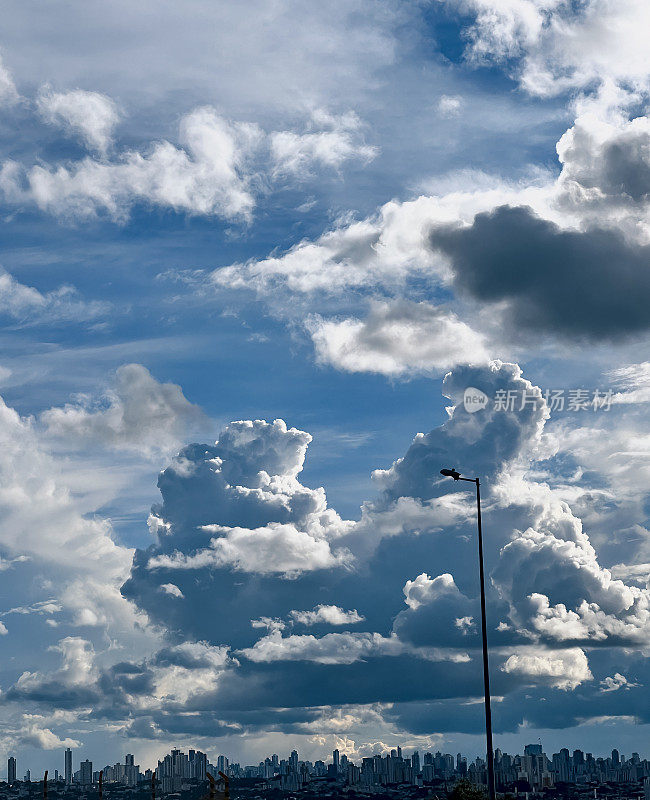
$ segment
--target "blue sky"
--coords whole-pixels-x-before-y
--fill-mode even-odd
[[[485,488],[496,746],[513,751],[541,737],[548,751],[569,745],[600,754],[617,745],[626,755],[647,740],[650,546],[648,494],[650,122],[648,118],[647,9],[640,0],[567,3],[556,0],[432,0],[428,2],[255,0],[246,11],[227,3],[49,3],[22,2],[8,2],[0,45],[0,392],[3,396],[0,513],[3,750],[19,753],[19,770],[57,767],[66,746],[102,765],[133,751],[144,766],[175,745],[191,745],[247,763],[297,747],[302,757],[322,758],[336,746],[354,759],[392,746],[482,753],[473,510],[470,496],[438,479],[441,465],[479,472]],[[549,408],[545,391],[612,391],[606,409]],[[489,407],[470,415],[462,400],[469,385],[487,393]],[[495,408],[496,391],[513,392],[513,408]]]

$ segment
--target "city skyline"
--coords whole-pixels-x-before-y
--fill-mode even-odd
[[[556,753],[552,753],[552,762],[555,766],[558,756],[574,765],[584,764],[586,759],[593,758],[594,762],[610,760],[616,769],[626,762],[637,764],[645,760],[650,771],[650,758],[647,753],[634,751],[628,757],[615,746],[608,754],[594,754],[578,747],[571,753],[568,748],[562,748]],[[397,746],[364,758],[383,757],[388,754],[400,758],[412,759],[416,755],[418,767],[422,763],[427,764],[425,757],[451,759],[451,770],[457,772],[461,760],[467,765],[476,760],[486,761],[477,755],[474,759],[460,752],[454,755],[440,752],[425,752],[416,748],[405,748]],[[230,763],[241,769],[247,769],[234,759],[222,754],[215,757],[216,766],[209,763],[207,755],[196,748],[190,748],[186,759],[191,768],[188,777],[194,777],[205,780],[206,773],[211,768],[214,774],[223,771],[227,773]],[[299,763],[304,763],[299,757],[298,751],[293,749],[287,758],[282,759],[276,754],[263,756],[256,767],[270,762],[277,766],[283,763],[291,765],[296,772]],[[152,769],[152,765],[145,766],[144,771],[139,771],[142,777],[151,772],[158,773],[175,753],[185,755],[180,748],[172,748],[169,754],[158,760],[157,766]],[[67,772],[68,758],[72,756],[72,750],[68,747],[64,753],[64,772],[60,772],[57,768],[50,770],[50,780],[59,780],[67,784]],[[521,749],[523,755],[537,754],[546,755],[543,744],[539,743],[524,744]],[[341,759],[351,763],[356,763],[336,748],[332,753],[331,763],[338,768]],[[104,783],[125,781],[130,786],[126,772],[118,776],[104,772]],[[94,764],[88,759],[81,760],[81,753],[79,760],[80,769],[71,773],[80,776],[78,782],[84,784],[94,782],[84,778],[81,768],[82,763]],[[135,755],[125,754],[123,767],[134,767],[136,771],[140,769],[140,765],[135,765]],[[497,766],[501,763],[503,756],[509,756],[500,748],[495,748],[495,758]],[[17,757],[9,755],[7,774],[13,761],[14,776],[16,775]],[[113,769],[110,765],[92,770],[91,774],[96,776],[100,770]],[[563,776],[561,780],[566,780],[569,776]]]

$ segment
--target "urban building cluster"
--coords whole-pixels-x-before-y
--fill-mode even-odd
[[[330,797],[343,790],[349,796],[428,797],[432,788],[438,797],[450,793],[458,780],[465,779],[480,788],[487,785],[486,762],[480,758],[470,761],[460,753],[456,755],[414,751],[406,756],[399,747],[386,754],[366,757],[355,763],[335,749],[330,762],[301,760],[296,749],[286,759],[273,754],[257,764],[241,766],[221,754],[212,765],[205,753],[191,748],[187,754],[176,748],[159,761],[155,769],[142,772],[128,753],[123,764],[107,765],[101,770],[102,784],[107,791],[132,789],[131,798],[138,791],[148,791],[153,781],[157,794],[196,797],[204,796],[207,776],[222,773],[230,778],[235,797],[261,797],[280,794]],[[496,749],[494,758],[497,792],[516,796],[632,798],[636,800],[650,800],[650,762],[634,752],[628,759],[615,749],[606,757],[597,757],[579,750],[563,749],[548,758],[540,743],[525,746],[523,754],[513,756]],[[72,750],[65,750],[63,774],[56,769],[49,786],[58,795],[87,793],[99,784],[100,774],[89,759],[80,762],[77,770],[73,771]],[[22,781],[17,778],[17,758],[10,755],[7,765],[7,782],[0,786],[0,800],[34,795],[29,788],[34,782],[28,769]]]

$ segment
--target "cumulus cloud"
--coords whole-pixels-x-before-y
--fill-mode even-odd
[[[193,111],[181,119],[179,136],[182,148],[164,140],[153,145],[146,151],[127,150],[112,161],[98,161],[89,157],[68,166],[35,166],[24,171],[16,162],[5,161],[0,174],[0,186],[9,202],[33,202],[42,210],[61,216],[89,217],[103,213],[116,220],[124,220],[137,202],[193,214],[213,215],[231,219],[248,219],[255,204],[250,190],[249,169],[246,165],[262,134],[255,125],[227,122],[212,108],[204,107]]]
[[[432,579],[425,573],[421,573],[416,579],[407,581],[404,587],[405,602],[411,609],[415,610],[425,603],[429,603],[447,594],[455,595],[459,594],[452,575],[445,573]]]
[[[101,153],[105,153],[111,144],[113,131],[120,118],[116,104],[104,94],[79,89],[65,92],[55,92],[49,87],[44,87],[38,96],[37,107],[41,115],[48,123],[59,126],[80,137],[88,146],[97,150]]]
[[[298,480],[311,436],[276,419],[272,424],[260,420],[233,422],[224,429],[215,444],[186,446],[158,478],[163,502],[153,508],[150,528],[156,539],[154,546],[137,554],[130,579],[122,591],[148,607],[156,618],[159,613],[160,584],[173,583],[187,599],[164,612],[172,625],[189,626],[189,630],[203,630],[203,615],[193,613],[201,593],[212,587],[218,574],[219,593],[244,599],[233,610],[247,628],[251,619],[280,616],[270,608],[256,608],[256,592],[249,588],[265,577],[297,580],[300,575],[336,570],[346,571],[352,564],[352,555],[339,541],[353,526],[328,507],[324,489],[309,489]],[[281,613],[287,615],[292,605]]]
[[[394,637],[386,638],[377,633],[332,633],[319,637],[308,635],[292,635],[283,637],[281,632],[273,632],[257,641],[252,648],[242,649],[241,655],[254,662],[264,662],[304,660],[322,664],[351,664],[366,657],[373,656],[399,655],[403,650],[403,645]]]
[[[467,636],[477,633],[472,621],[477,612],[476,602],[460,592],[451,574],[444,573],[432,579],[425,572],[406,582],[403,589],[407,609],[400,612],[395,619],[393,629],[400,640],[408,642],[417,647],[460,648],[467,646]],[[462,650],[458,657],[463,655]]]
[[[66,637],[50,649],[60,652],[62,662],[59,669],[47,673],[26,671],[21,674],[8,694],[9,699],[18,699],[25,700],[42,698],[61,699],[65,696],[75,698],[75,702],[83,701],[87,702],[95,695],[97,679],[99,675],[95,662],[95,653],[92,643],[80,637]]]
[[[81,137],[88,146],[99,152],[99,158],[89,156],[74,162],[26,167],[13,160],[6,160],[0,168],[0,190],[8,203],[17,205],[34,204],[42,210],[60,217],[90,218],[102,215],[119,222],[126,222],[135,204],[164,208],[192,215],[215,216],[234,221],[249,222],[258,197],[275,180],[287,176],[307,178],[315,168],[338,168],[349,159],[371,160],[376,150],[362,142],[359,121],[353,113],[333,116],[322,110],[314,112],[312,122],[314,129],[303,133],[287,130],[268,133],[255,124],[227,120],[214,107],[198,107],[180,119],[178,145],[164,139],[151,143],[147,148],[116,151],[111,159],[107,158],[113,130],[119,119],[117,107],[111,99],[99,93],[77,90],[59,93],[45,88],[38,97],[37,106],[44,119]]]
[[[607,676],[603,681],[602,679],[600,692],[605,693],[618,691],[622,689],[628,689],[639,685],[629,681],[625,676],[618,672],[617,672],[612,676]]]
[[[468,44],[466,54],[470,60],[479,63],[494,62],[507,64],[529,92],[541,95],[553,95],[571,88],[585,87],[591,82],[607,77],[632,83],[641,83],[647,78],[649,70],[645,54],[645,41],[641,32],[648,25],[648,6],[641,0],[626,0],[620,3],[609,0],[589,0],[578,7],[563,0],[452,0],[449,4],[464,14],[474,15],[474,21],[467,29]]]
[[[345,611],[341,607],[334,605],[320,604],[310,611],[290,610],[289,615],[295,623],[306,625],[324,624],[333,625],[342,625],[355,624],[364,621],[364,617],[358,613],[356,609]]]
[[[354,159],[369,161],[375,157],[377,149],[364,143],[361,137],[361,123],[354,111],[338,116],[330,114],[324,110],[318,109],[312,114],[312,126],[322,130],[311,130],[301,134],[290,131],[275,132],[269,135],[269,144],[275,172],[303,176],[308,175],[313,166],[322,166],[337,169],[347,160]]]
[[[107,582],[129,565],[131,554],[128,549],[119,547],[111,540],[109,523],[99,518],[85,519],[79,514],[66,487],[56,482],[60,477],[56,462],[42,450],[32,426],[4,403],[0,403],[0,423],[4,445],[1,451],[0,470],[3,476],[0,491],[0,503],[2,507],[2,541],[5,551],[10,557],[21,556],[24,569],[31,568],[35,561],[42,559],[51,565],[72,565],[71,553],[75,552],[78,559],[82,559],[87,573],[95,572]]]
[[[305,240],[290,248],[286,253],[217,269],[208,276],[208,284],[214,287],[249,288],[264,294],[278,285],[285,285],[293,292],[304,294],[319,292],[339,292],[346,289],[382,284],[392,286],[400,285],[409,273],[422,273],[433,266],[434,258],[428,243],[426,227],[436,204],[433,200],[421,199],[408,205],[392,202],[382,206],[375,218],[345,223],[323,234],[315,241]],[[443,216],[450,221],[457,218],[452,212]]]
[[[69,737],[61,738],[49,728],[40,727],[37,723],[31,723],[24,726],[18,733],[18,737],[21,743],[26,746],[46,750],[52,750],[66,748],[77,748],[81,746],[81,742],[75,739]]]
[[[336,566],[344,566],[350,562],[351,554],[345,549],[332,550],[327,540],[317,538],[308,531],[299,530],[294,524],[270,523],[266,526],[252,529],[236,527],[232,528],[221,526],[204,526],[204,530],[218,535],[211,539],[209,548],[200,550],[190,556],[180,553],[152,557],[148,564],[148,569],[187,570],[228,567],[241,571],[261,574],[277,573],[290,577],[305,570],[327,569]]]
[[[317,361],[351,372],[375,372],[391,376],[421,372],[442,372],[460,363],[488,362],[488,357],[483,336],[476,332],[449,310],[424,303],[414,303],[406,301],[396,301],[389,303],[374,303],[366,319],[326,320],[316,315],[306,322],[316,349]]]
[[[562,169],[558,179],[557,204],[571,213],[579,212],[584,218],[596,222],[604,218],[621,227],[632,240],[648,241],[648,212],[650,196],[650,119],[647,114],[634,116],[641,101],[641,94],[605,81],[595,94],[579,97],[575,102],[575,122],[559,139],[556,148]]]
[[[183,278],[199,291],[247,288],[271,301],[279,286],[304,300],[322,295],[339,297],[352,291],[380,290],[398,297],[406,294],[409,282],[425,285],[429,292],[448,289],[453,274],[447,258],[430,246],[430,233],[433,226],[470,225],[477,213],[488,212],[505,203],[528,206],[556,221],[567,221],[567,212],[561,213],[551,203],[557,190],[549,175],[548,180],[523,185],[491,178],[489,186],[471,187],[434,196],[423,196],[405,202],[391,201],[381,206],[376,213],[362,220],[344,220],[315,239],[300,241],[282,253],[218,268],[207,274],[190,273]]]
[[[3,443],[0,458],[0,548],[13,567],[2,572],[6,595],[12,597],[13,605],[5,614],[30,614],[45,649],[55,633],[67,641],[59,645],[68,661],[59,678],[67,680],[83,660],[76,629],[82,626],[84,638],[102,643],[117,637],[123,647],[131,647],[136,654],[156,640],[155,632],[148,630],[146,616],[120,594],[120,586],[129,574],[133,551],[114,542],[111,522],[97,514],[89,514],[77,497],[69,490],[59,461],[48,452],[32,420],[22,418],[0,401],[0,433]],[[18,658],[28,665],[33,657],[29,643],[21,637],[13,644]],[[38,677],[32,668],[22,680],[21,691],[47,680],[47,674]],[[68,699],[88,694],[69,687],[63,693]],[[50,694],[55,697],[57,689],[53,684]]]
[[[530,648],[509,656],[502,668],[504,672],[521,676],[535,683],[542,682],[563,690],[572,690],[584,682],[593,680],[586,654],[579,648],[573,648],[560,651],[545,651],[541,649]]]
[[[474,498],[467,489],[443,481],[438,471],[453,456],[457,469],[489,477],[485,490],[490,640],[493,650],[495,692],[503,696],[497,725],[513,731],[530,713],[521,691],[542,692],[554,709],[558,694],[576,690],[575,714],[586,696],[595,704],[584,716],[608,712],[611,693],[638,703],[641,685],[619,693],[606,691],[611,669],[602,667],[598,654],[647,643],[647,591],[613,578],[598,562],[596,551],[570,506],[526,470],[540,451],[548,410],[539,389],[523,378],[517,366],[494,361],[488,366],[458,367],[444,379],[444,391],[452,403],[445,424],[416,438],[404,456],[375,476],[380,493],[365,505],[359,522],[342,520],[327,504],[323,489],[310,489],[299,481],[311,436],[282,422],[240,421],[227,426],[215,443],[186,446],[158,477],[163,501],[152,509],[152,545],[135,552],[130,574],[121,591],[154,623],[165,626],[169,643],[141,660],[104,667],[80,637],[65,637],[59,670],[31,669],[7,693],[16,702],[61,703],[72,709],[93,706],[95,715],[121,716],[126,730],[158,737],[166,732],[208,734],[268,726],[271,713],[287,731],[296,732],[326,705],[375,702],[400,703],[394,717],[417,727],[404,703],[439,703],[435,719],[455,730],[472,730],[480,723],[467,701],[481,696],[479,614],[476,577],[465,568],[476,559]],[[115,613],[104,598],[95,609],[87,596],[73,605],[82,588],[71,582],[59,602],[86,631]],[[526,393],[536,402],[469,413],[461,402],[466,385],[476,386],[492,398],[498,390]],[[355,625],[354,630],[297,634],[293,625]],[[433,563],[437,572],[421,572],[421,563]],[[455,663],[454,681],[449,682],[448,662]],[[326,558],[313,561],[317,546]],[[344,562],[336,560],[339,552],[350,553]]]
[[[610,571],[599,564],[596,552],[579,519],[575,517],[568,505],[554,497],[548,488],[537,487],[535,502],[528,510],[531,527],[522,532],[516,532],[509,543],[502,548],[499,563],[492,574],[499,593],[510,603],[510,616],[513,622],[543,640],[567,645],[594,642],[608,642],[613,645],[638,644],[648,642],[647,626],[650,619],[650,590],[637,587],[612,578]]]
[[[100,444],[117,449],[132,450],[149,455],[173,450],[187,434],[205,421],[200,409],[188,401],[177,384],[158,382],[142,364],[127,364],[118,368],[115,374],[114,385],[98,400],[86,397],[73,404],[67,404],[62,408],[52,408],[42,413],[40,418],[50,436],[63,440]]]

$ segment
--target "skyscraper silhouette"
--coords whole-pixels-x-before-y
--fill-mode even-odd
[[[72,784],[72,752],[70,748],[67,748],[65,752],[64,771],[65,784],[69,786]]]

